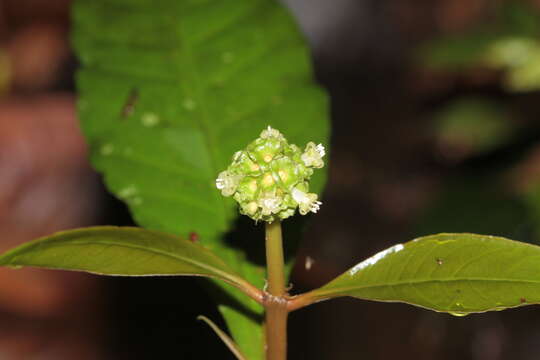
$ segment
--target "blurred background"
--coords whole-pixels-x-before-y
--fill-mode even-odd
[[[306,232],[291,279],[295,292],[316,288],[361,260],[396,243],[437,232],[478,232],[540,244],[540,1],[478,0],[286,0],[310,42],[318,81],[331,94],[332,140],[329,182],[323,199],[324,207]],[[70,0],[0,0],[0,251],[60,229],[99,224],[133,225],[127,209],[105,191],[99,175],[92,171],[75,115],[74,73],[78,65],[69,43]],[[0,359],[232,359],[207,327],[194,319],[200,314],[220,318],[198,279],[125,279],[31,269],[0,269]],[[536,306],[459,318],[398,304],[381,304],[342,298],[300,310],[290,316],[290,359],[472,359],[476,360],[537,359],[540,352],[540,312]]]

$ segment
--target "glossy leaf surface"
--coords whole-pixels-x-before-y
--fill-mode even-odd
[[[81,271],[104,275],[129,276],[178,275],[205,276],[225,281],[241,288],[246,282],[232,269],[210,251],[199,245],[179,237],[155,231],[138,228],[103,226],[59,232],[55,234],[27,243],[9,251],[0,256],[0,265],[13,267],[28,266]]]
[[[339,277],[322,287],[309,293],[309,297],[320,300],[342,296],[350,296],[370,300],[393,302],[403,302],[433,310],[458,315],[502,309],[540,302],[540,247],[499,237],[470,234],[439,234],[416,239],[410,242],[393,246],[358,264]]]
[[[291,142],[303,147],[309,141],[326,143],[328,132],[326,100],[324,94],[313,82],[307,49],[290,15],[277,1],[261,0],[218,1],[214,0],[77,0],[74,7],[74,46],[82,64],[76,80],[80,95],[79,112],[84,132],[90,144],[93,165],[103,173],[108,188],[128,205],[137,223],[143,227],[186,236],[195,231],[204,245],[214,251],[244,277],[260,287],[264,285],[264,272],[261,267],[249,262],[245,253],[225,242],[223,235],[229,230],[238,212],[232,199],[223,198],[215,186],[215,178],[229,163],[233,154],[259,135],[268,124],[282,131]],[[239,306],[220,305],[233,336],[248,358],[254,360],[262,358],[263,351],[261,327],[255,316],[247,317],[245,312],[261,315],[262,307],[233,290],[230,294]],[[320,189],[323,181],[320,174],[315,189]]]

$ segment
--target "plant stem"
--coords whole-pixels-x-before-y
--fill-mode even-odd
[[[265,330],[266,334],[266,360],[286,360],[287,354],[287,317],[288,313],[286,307],[277,302],[273,304],[269,304],[266,308],[266,326]]]
[[[326,300],[326,298],[316,298],[312,296],[311,292],[307,292],[309,293],[306,293],[291,297],[288,298],[287,307],[288,311],[291,312],[310,305],[316,302],[320,302],[321,301]]]
[[[281,227],[281,222],[278,220],[271,223],[266,223],[266,256],[267,266],[268,288],[268,292],[272,295],[277,296],[281,296],[285,294],[285,286],[284,263]]]
[[[266,337],[266,360],[285,360],[287,349],[287,317],[288,313],[287,306],[284,269],[284,262],[282,241],[281,224],[279,220],[271,223],[266,223],[266,258],[267,262],[268,294],[263,302],[266,310],[266,323],[265,327]]]

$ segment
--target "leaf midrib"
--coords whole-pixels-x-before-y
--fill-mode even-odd
[[[210,118],[206,106],[206,97],[200,87],[201,81],[198,65],[195,61],[193,53],[194,52],[192,44],[188,41],[184,41],[185,51],[185,56],[191,64],[192,74],[192,82],[188,85],[195,93],[194,97],[199,100],[195,103],[199,109],[199,115],[194,122],[196,127],[199,129],[204,140],[205,147],[209,155],[209,159],[212,173],[214,173],[217,177],[218,168],[217,164],[219,157],[219,148],[216,147],[214,141],[211,137],[210,128],[208,125],[208,121]],[[227,206],[220,193],[218,201],[221,205],[222,213],[222,217],[225,222],[227,219]],[[175,58],[178,58],[179,54],[178,46],[176,46],[173,52]],[[178,34],[178,38],[182,39],[182,34]],[[181,19],[177,24],[182,24]],[[178,71],[178,75],[182,73],[182,71]],[[215,189],[217,195],[217,189]]]
[[[236,276],[233,276],[216,268],[197,261],[190,258],[185,258],[176,254],[167,252],[156,248],[140,246],[133,244],[127,244],[101,240],[70,240],[69,243],[59,240],[60,245],[67,245],[71,246],[76,245],[80,246],[83,245],[94,245],[99,244],[111,246],[122,247],[151,252],[155,254],[171,258],[176,260],[183,261],[187,263],[214,273],[223,279],[228,281],[235,285],[239,285],[244,282]],[[235,272],[231,269],[225,269],[233,274]],[[53,244],[49,244],[49,246],[57,246],[58,242]],[[20,254],[8,254],[12,256],[17,256]],[[203,274],[198,276],[204,276]]]

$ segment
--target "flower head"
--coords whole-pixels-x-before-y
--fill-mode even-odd
[[[322,159],[326,153],[323,145],[321,144],[316,145],[312,142],[309,142],[306,146],[305,152],[301,156],[302,160],[307,167],[320,168],[324,167],[324,162]]]
[[[269,127],[261,132],[260,136],[248,145],[245,150],[238,151],[233,156],[232,162],[226,170],[220,173],[216,181],[216,186],[224,196],[231,196],[240,204],[240,212],[254,219],[270,222],[292,216],[298,208],[301,215],[311,212],[316,213],[322,204],[315,193],[309,193],[309,181],[313,173],[313,168],[320,168],[325,165],[321,158],[326,154],[322,144],[316,145],[312,142],[308,143],[303,153],[295,144],[289,144],[283,135],[277,130]]]

